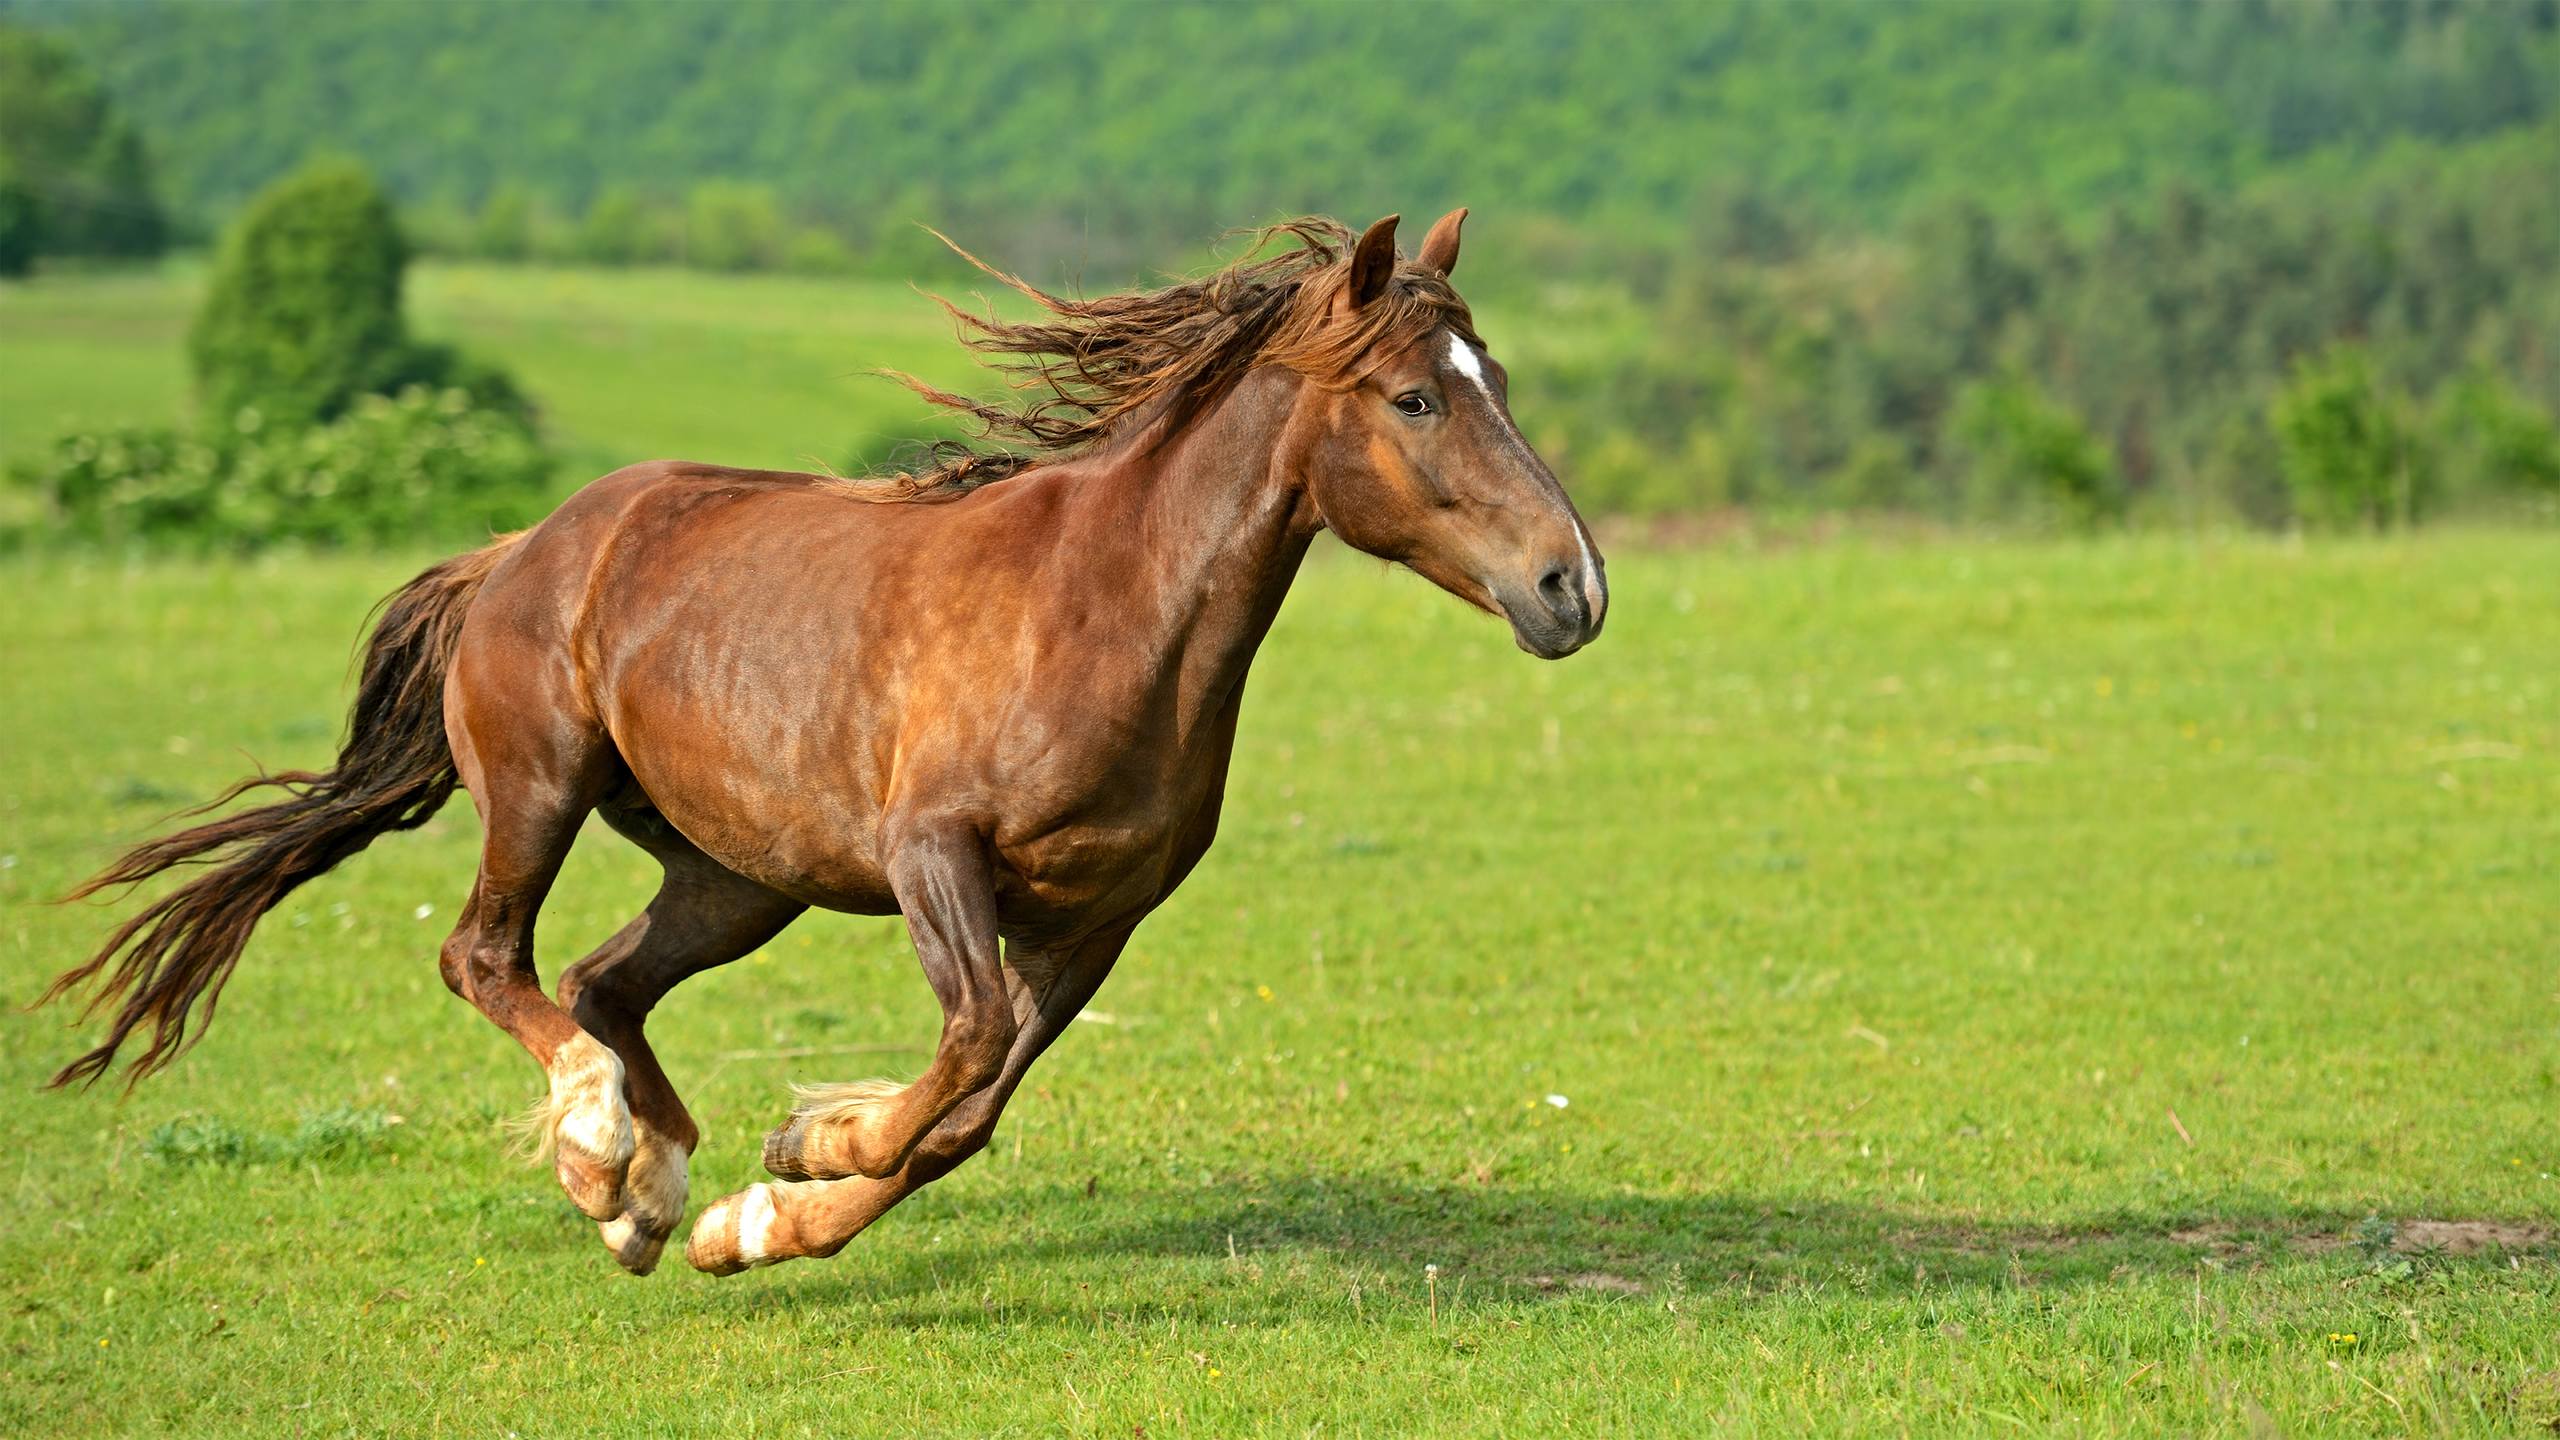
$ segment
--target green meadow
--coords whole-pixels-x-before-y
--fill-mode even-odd
[[[326,763],[364,609],[433,555],[8,560],[0,662],[0,1078],[9,1218],[0,1225],[0,1434],[403,1435],[2532,1435],[2560,1415],[2560,538],[2458,529],[2382,541],[2143,535],[2074,543],[1875,539],[1615,551],[1609,633],[1555,666],[1416,579],[1322,545],[1256,671],[1221,842],[1022,1091],[991,1150],[828,1260],[713,1281],[681,1266],[633,1280],[507,1134],[541,1082],[515,1046],[441,987],[433,954],[471,880],[477,828],[465,803],[296,894],[266,920],[202,1045],[131,1095],[37,1091],[83,1041],[70,1010],[19,1011],[124,912],[47,899],[243,769]],[[902,286],[429,265],[413,276],[418,326],[511,365],[585,469],[666,452],[759,464],[839,463],[918,413],[867,366],[962,378],[941,317]],[[937,1017],[896,920],[817,916],[669,998],[653,1033],[704,1127],[696,1202],[748,1184],[790,1084],[915,1070]],[[0,289],[0,444],[21,455],[60,422],[175,418],[185,401],[176,344],[197,273],[184,267]],[[625,921],[653,888],[647,862],[599,827],[574,855],[541,930],[550,975]]]
[[[993,283],[925,286],[853,278],[422,262],[409,270],[408,309],[416,331],[503,362],[536,400],[546,436],[564,456],[563,490],[619,465],[646,458],[687,458],[772,468],[839,469],[882,460],[928,425],[928,407],[876,371],[901,370],[944,385],[986,389],[991,383],[952,340],[952,324],[922,289],[978,306]],[[152,269],[57,272],[0,288],[0,463],[40,454],[57,434],[77,428],[174,422],[190,413],[184,337],[206,281],[202,261],[185,257]],[[1535,317],[1499,304],[1485,307],[1484,332],[1519,374],[1524,407],[1533,403],[1540,362],[1614,344],[1627,321],[1623,304],[1585,295],[1542,301]]]
[[[507,1159],[506,1121],[538,1093],[530,1063],[437,982],[432,954],[473,868],[469,807],[381,845],[271,915],[201,1048],[133,1095],[34,1093],[79,1040],[58,1010],[0,1021],[13,1220],[0,1255],[1,1426],[13,1434],[1646,1433],[2524,1434],[2560,1416],[2560,919],[2551,872],[2560,833],[2560,567],[2547,537],[2456,534],[2394,544],[1861,545],[1620,555],[1611,632],[1584,657],[1545,667],[1419,581],[1320,552],[1257,671],[1224,839],[1017,1100],[993,1149],[828,1261],[735,1277],[623,1276],[540,1171]],[[325,760],[358,615],[423,558],[279,558],[225,565],[16,564],[0,657],[13,695],[0,748],[0,987],[20,1001],[100,937],[112,912],[40,902],[242,766]],[[895,921],[820,916],[668,1000],[656,1034],[706,1128],[696,1198],[748,1184],[787,1083],[914,1068],[935,1016]],[[554,896],[542,937],[553,970],[632,914],[651,886],[638,853],[596,831]]]
[[[857,454],[884,454],[896,440],[915,434],[925,409],[873,369],[902,369],[951,383],[970,373],[941,311],[903,283],[779,276],[421,264],[409,272],[409,310],[418,331],[502,360],[536,398],[547,434],[569,459],[568,484],[637,458],[684,457],[780,468],[842,468]],[[185,331],[204,289],[204,265],[186,258],[155,269],[50,276],[0,289],[0,462],[37,453],[60,431],[120,423],[169,423],[188,413]]]

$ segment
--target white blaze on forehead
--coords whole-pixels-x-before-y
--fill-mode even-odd
[[[1449,353],[1452,365],[1490,395],[1481,361],[1473,348],[1459,335],[1453,331],[1449,335]]]
[[[1448,335],[1448,353],[1452,367],[1474,384],[1510,440],[1535,457],[1524,437],[1491,390],[1480,354],[1461,336],[1453,330]],[[1585,601],[1595,618],[1606,604],[1588,532],[1577,516],[1572,523],[1580,553],[1582,587]],[[1549,479],[1559,503],[1568,504],[1559,482]],[[1548,474],[1543,465],[1537,466],[1538,474]]]

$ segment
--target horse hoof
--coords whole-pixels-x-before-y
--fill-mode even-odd
[[[612,1221],[624,1211],[622,1177],[617,1171],[578,1154],[566,1144],[561,1144],[555,1157],[555,1177],[572,1204],[588,1218],[601,1222]]]
[[[798,1181],[825,1178],[805,1166],[803,1156],[808,1131],[805,1121],[795,1117],[768,1133],[763,1143],[762,1164],[769,1174],[781,1180]]]
[[[847,1134],[848,1121],[813,1121],[811,1117],[796,1115],[766,1135],[761,1162],[769,1174],[783,1181],[828,1181],[854,1178],[885,1179],[896,1174],[905,1161],[903,1155],[864,1159],[864,1136],[859,1133]],[[812,1137],[827,1134],[837,1154],[818,1153]]]
[[[600,1222],[601,1238],[623,1268],[635,1275],[647,1275],[657,1266],[665,1243],[684,1215],[688,1190],[688,1150],[643,1121],[634,1118],[635,1149],[621,1183],[619,1214]]]
[[[657,1267],[670,1232],[666,1230],[654,1230],[626,1212],[612,1220],[601,1222],[600,1229],[602,1239],[620,1266],[633,1276],[647,1276]]]

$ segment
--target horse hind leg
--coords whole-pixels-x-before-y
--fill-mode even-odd
[[[608,823],[660,860],[666,871],[661,887],[642,914],[560,977],[559,1000],[575,1021],[621,1059],[634,1149],[620,1183],[621,1210],[600,1223],[601,1237],[620,1265],[635,1274],[648,1274],[686,1210],[689,1156],[699,1144],[699,1131],[644,1034],[645,1017],[665,994],[688,977],[744,957],[790,924],[806,907],[716,864],[652,813],[606,810]]]
[[[483,874],[443,951],[443,971],[449,986],[524,1047],[546,1073],[549,1088],[519,1124],[534,1158],[548,1157],[565,1192],[583,1213],[602,1220],[621,1213],[620,1180],[634,1145],[630,1118],[622,1097],[626,1075],[620,1057],[581,1027],[542,991],[533,957],[531,915],[550,876],[528,885],[521,871],[493,868],[485,860]],[[557,858],[546,867],[556,874]]]
[[[445,983],[521,1044],[548,1075],[548,1092],[528,1122],[537,1151],[548,1151],[562,1187],[579,1210],[600,1221],[622,1214],[621,1186],[634,1147],[622,1059],[569,1016],[541,987],[534,957],[535,918],[576,837],[580,823],[613,784],[619,765],[603,736],[584,729],[567,706],[542,706],[537,696],[513,694],[505,707],[478,713],[467,696],[508,692],[464,683],[454,688],[465,700],[448,708],[448,731],[458,770],[482,817],[484,836],[480,871],[460,920],[442,950]],[[458,682],[477,658],[467,645],[457,663]]]

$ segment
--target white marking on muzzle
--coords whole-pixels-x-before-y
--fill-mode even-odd
[[[1448,350],[1452,366],[1473,383],[1508,438],[1528,456],[1537,473],[1547,475],[1557,501],[1570,511],[1570,503],[1559,482],[1554,481],[1491,388],[1477,351],[1454,331],[1450,331]],[[1591,624],[1596,628],[1606,612],[1606,595],[1587,527],[1576,514],[1572,520],[1580,556],[1579,582]]]

